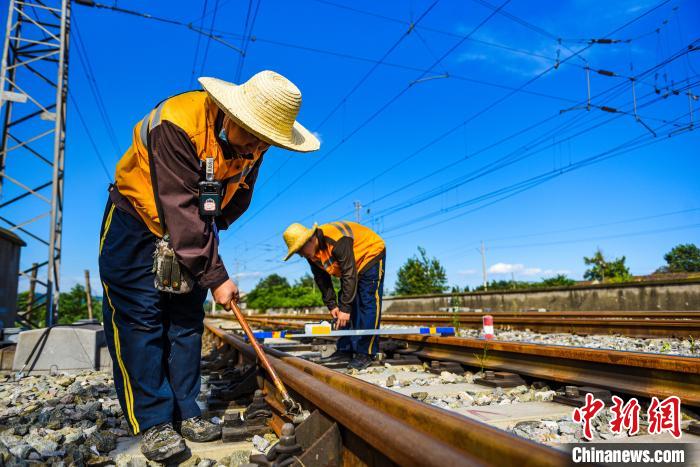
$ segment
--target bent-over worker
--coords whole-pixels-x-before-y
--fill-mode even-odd
[[[285,262],[295,253],[307,259],[311,268],[315,281],[321,291],[323,300],[336,322],[336,329],[347,327],[351,329],[379,329],[380,325],[386,251],[383,239],[369,228],[358,223],[346,221],[338,221],[319,226],[315,224],[310,230],[298,223],[291,224],[282,235],[288,249]],[[363,369],[370,365],[377,353],[379,342],[378,336],[344,336],[338,339],[336,352],[323,361],[349,361],[348,368]],[[340,277],[340,291],[336,297],[331,276]]]
[[[220,438],[220,427],[202,419],[196,400],[200,390],[200,359],[204,312],[203,303],[209,289],[216,302],[228,308],[231,301],[239,299],[237,286],[229,277],[218,250],[218,231],[226,229],[248,209],[265,151],[272,145],[303,153],[319,149],[319,141],[295,120],[301,104],[301,93],[293,83],[275,72],[262,71],[240,86],[213,78],[199,78],[204,90],[187,92],[163,100],[134,127],[132,144],[119,161],[103,219],[99,247],[99,267],[104,290],[103,314],[108,347],[114,363],[114,380],[123,413],[133,434],[143,433],[141,450],[149,460],[162,461],[186,451],[185,438],[199,443]]]

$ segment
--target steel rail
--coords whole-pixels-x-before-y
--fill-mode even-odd
[[[691,357],[567,346],[495,341],[468,338],[421,336],[392,336],[393,340],[407,342],[408,348],[401,351],[429,360],[453,361],[470,366],[492,370],[513,372],[532,378],[554,381],[566,384],[609,388],[614,391],[645,397],[655,397],[663,398],[674,395],[680,397],[685,405],[700,407],[700,357]],[[264,318],[268,325],[299,326],[299,322],[291,321],[287,322]]]
[[[448,465],[471,465],[550,466],[565,465],[569,458],[565,453],[510,434],[498,429],[436,407],[424,404],[413,399],[273,349],[265,347],[272,365],[286,384],[296,394],[334,419],[345,429],[355,434],[398,465],[422,465],[444,467]],[[239,337],[227,333],[210,320],[205,320],[206,329],[220,339],[240,351],[249,360],[255,360],[253,348]]]
[[[700,314],[693,315],[689,318],[666,319],[656,318],[633,318],[617,317],[593,318],[555,317],[540,313],[519,314],[515,316],[506,316],[496,313],[492,313],[495,328],[504,329],[530,330],[548,333],[566,333],[587,335],[592,334],[618,334],[630,337],[659,338],[677,338],[700,337]],[[449,316],[425,314],[421,316],[408,316],[382,315],[383,324],[452,326],[464,328],[481,328],[483,314],[461,313],[448,313]],[[330,317],[322,314],[303,314],[301,315],[281,315],[251,316],[249,320],[263,324],[277,324],[282,321],[291,323],[320,321]]]
[[[533,378],[539,378],[568,384],[609,388],[613,391],[648,397],[654,396],[663,398],[674,395],[680,397],[685,405],[700,407],[700,358],[588,348],[521,343],[450,337],[401,336],[397,339],[410,344],[406,352],[428,359],[453,361],[468,365],[496,370],[513,372]]]

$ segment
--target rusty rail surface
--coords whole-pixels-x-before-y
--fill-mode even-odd
[[[344,374],[266,347],[272,365],[286,384],[301,399],[324,412],[339,423],[343,429],[353,433],[393,462],[402,465],[426,465],[442,467],[454,465],[477,465],[550,466],[565,465],[569,458],[565,453],[507,433],[501,430],[379,387]],[[205,320],[206,329],[218,338],[237,349],[249,360],[256,359],[252,347],[241,339],[219,328],[210,320]]]
[[[403,351],[428,360],[453,361],[479,368],[513,372],[529,377],[560,382],[566,384],[604,387],[615,391],[639,396],[664,398],[673,395],[679,396],[685,405],[700,407],[700,357],[688,357],[601,349],[499,341],[487,341],[482,339],[422,336],[392,336],[393,340],[406,342],[409,347]],[[253,321],[274,326],[300,326],[299,321],[277,321],[271,317],[264,318],[254,317]]]
[[[656,396],[662,398],[674,395],[679,396],[685,405],[700,407],[700,358],[574,347],[533,344],[450,337],[401,336],[399,340],[409,343],[409,347],[406,351],[423,358],[452,361],[478,367],[482,364],[489,369],[514,372],[531,377],[556,381],[568,384],[603,387],[616,391],[646,397]]]
[[[528,313],[492,313],[495,328],[503,329],[529,330],[548,333],[569,333],[582,335],[599,334],[616,334],[632,337],[657,338],[677,338],[700,337],[700,312],[680,312],[672,315],[666,314],[661,318],[657,312],[652,312],[651,317],[628,313],[613,315],[596,315],[592,318],[585,314],[578,318],[571,314]],[[412,326],[425,325],[433,325],[454,326],[462,328],[480,328],[482,324],[482,316],[487,313],[436,313],[406,316],[388,315],[382,316],[382,322],[386,324],[408,325]],[[320,314],[308,314],[292,315],[275,315],[251,316],[249,320],[264,324],[275,324],[281,321],[294,322],[310,322],[330,319],[328,315]],[[225,314],[217,317],[228,318]]]

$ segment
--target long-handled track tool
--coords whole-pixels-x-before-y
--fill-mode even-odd
[[[248,324],[243,314],[235,301],[231,301],[230,306],[233,311],[236,318],[243,329],[250,343],[253,347],[260,362],[271,378],[276,388],[282,397],[282,401],[288,414],[294,418],[301,416],[303,412],[301,406],[291,398],[283,383],[269,362],[264,351],[256,339],[252,330]]]

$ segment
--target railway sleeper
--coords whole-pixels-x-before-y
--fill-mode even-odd
[[[565,386],[563,393],[560,391],[553,397],[553,401],[556,402],[575,407],[581,407],[585,405],[585,400],[586,394],[591,394],[596,398],[604,401],[606,405],[612,404],[612,395],[609,390],[587,386]]]
[[[255,390],[258,389],[258,381],[259,369],[255,366],[250,366],[244,371],[240,373],[238,378],[230,380],[219,387],[213,387],[211,391],[211,397],[215,399],[229,400],[227,401],[244,399],[255,393]]]
[[[283,424],[279,441],[262,454],[251,455],[249,459],[251,465],[266,467],[280,467],[295,466],[318,467],[332,465],[342,465],[342,457],[343,447],[341,433],[337,423],[332,421],[316,409],[309,417],[296,427],[290,423]]]
[[[492,387],[510,388],[525,385],[526,381],[518,374],[510,372],[499,372],[490,370],[486,370],[483,377],[474,379],[474,383]]]
[[[227,413],[224,417],[224,425],[222,429],[222,438],[224,442],[232,442],[252,439],[256,435],[262,436],[273,431],[269,424],[273,415],[271,409],[265,400],[263,390],[256,390],[251,403],[242,413],[240,412]]]

